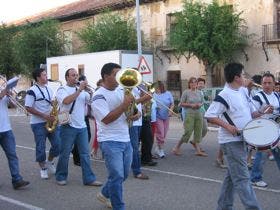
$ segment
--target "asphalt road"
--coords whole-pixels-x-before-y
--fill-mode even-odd
[[[143,167],[142,170],[151,178],[148,180],[141,180],[135,179],[131,174],[124,186],[124,199],[126,204],[126,208],[130,210],[192,210],[198,210],[215,209],[222,181],[226,171],[215,166],[214,162],[218,146],[216,138],[217,132],[213,131],[209,132],[203,141],[202,146],[208,154],[208,157],[198,157],[194,155],[194,150],[190,144],[182,146],[183,155],[179,157],[170,154],[170,151],[182,134],[182,123],[177,119],[173,118],[171,122],[166,145],[167,157],[163,159],[158,160],[158,166],[154,167]],[[72,164],[72,159],[70,159],[68,184],[65,186],[58,186],[53,175],[47,180],[41,180],[40,178],[38,165],[35,161],[35,156],[33,135],[27,117],[19,116],[11,116],[11,120],[17,143],[17,152],[20,162],[21,173],[25,179],[31,182],[30,186],[23,190],[14,191],[12,188],[7,162],[3,151],[0,152],[0,209],[10,209],[14,210],[23,209],[67,209],[72,210],[77,209],[108,209],[96,200],[96,194],[101,188],[93,187],[83,186],[81,176],[81,172],[80,168]],[[280,187],[279,176],[279,171],[274,161],[267,161],[265,167],[264,180],[270,185],[265,189],[255,188],[258,199],[263,209],[268,210],[279,210]],[[92,161],[92,166],[99,181],[106,181],[106,170],[103,161]],[[237,195],[236,194],[235,207],[237,210],[244,209]]]

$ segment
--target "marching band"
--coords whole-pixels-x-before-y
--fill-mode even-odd
[[[174,101],[171,93],[168,99],[168,103],[161,104],[160,96],[163,85],[156,86],[157,93],[144,91],[150,89],[146,83],[142,83],[140,73],[132,69],[121,70],[121,66],[114,63],[107,63],[101,68],[102,85],[97,89],[91,88],[86,80],[78,81],[79,76],[76,69],[72,68],[68,69],[65,74],[66,85],[61,85],[55,93],[48,85],[47,73],[45,69],[35,69],[32,74],[35,83],[27,92],[25,99],[25,106],[19,108],[31,114],[30,121],[31,129],[34,135],[36,161],[39,166],[41,179],[48,179],[50,174],[54,174],[58,185],[67,185],[69,155],[73,151],[74,164],[81,166],[83,185],[102,187],[96,198],[108,207],[115,209],[125,209],[125,205],[122,197],[123,185],[131,167],[135,178],[142,179],[150,178],[141,172],[141,161],[146,165],[153,166],[157,164],[152,158],[152,150],[154,135],[152,131],[151,117],[153,109],[160,113],[166,113],[167,118],[173,113]],[[180,155],[180,145],[188,142],[191,134],[195,134],[194,144],[198,156],[208,156],[200,147],[199,143],[202,137],[203,119],[220,127],[218,138],[221,151],[225,157],[227,165],[227,173],[223,183],[218,202],[217,210],[232,209],[233,203],[233,194],[235,190],[239,195],[242,203],[246,209],[261,209],[252,186],[264,187],[268,186],[262,179],[262,163],[264,151],[268,150],[272,152],[276,163],[280,171],[279,127],[280,105],[280,95],[273,90],[276,82],[273,74],[268,72],[261,76],[261,85],[250,81],[245,86],[244,71],[243,66],[238,63],[229,63],[224,70],[226,84],[223,90],[216,97],[206,112],[199,109],[203,106],[203,96],[197,88],[197,79],[193,77],[189,84],[193,91],[186,91],[180,103],[189,110],[186,114],[189,124],[185,123],[185,133],[181,140],[172,150],[173,154]],[[12,179],[13,189],[21,189],[30,183],[24,180],[20,174],[18,160],[15,148],[15,141],[8,114],[8,106],[11,96],[11,91],[1,75],[2,84],[0,90],[0,143],[7,157]],[[107,168],[108,178],[104,185],[98,181],[91,167],[89,145],[90,135],[90,129],[86,122],[87,116],[93,116],[96,124],[97,138]],[[156,134],[158,155],[163,158],[165,154],[163,150],[164,139],[167,131],[157,129]],[[257,150],[250,175],[247,165],[248,150],[252,148]],[[48,156],[46,154],[46,141],[48,137],[51,146]],[[251,86],[258,86],[261,90],[252,95]],[[139,157],[139,139],[141,139],[143,157]],[[191,118],[192,114],[199,116],[197,120]],[[199,124],[200,130],[195,130],[195,123]],[[193,120],[193,128],[189,127]],[[141,130],[142,122],[145,129]],[[157,104],[155,109],[152,104]],[[167,126],[162,122],[162,127]],[[56,165],[54,160],[58,158]]]

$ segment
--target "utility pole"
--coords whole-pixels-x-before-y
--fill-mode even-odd
[[[140,63],[140,59],[142,55],[142,50],[141,39],[140,18],[140,11],[139,0],[136,0],[136,16],[137,32],[137,39],[138,53],[138,57]]]

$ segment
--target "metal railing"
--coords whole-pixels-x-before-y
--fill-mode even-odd
[[[276,43],[280,43],[280,23],[278,24],[271,24],[263,25],[262,28],[262,42],[267,43],[272,43],[270,44]]]

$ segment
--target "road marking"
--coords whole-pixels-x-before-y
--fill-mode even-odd
[[[1,200],[14,204],[18,206],[24,207],[25,209],[34,210],[43,210],[43,208],[38,207],[25,203],[22,202],[8,197],[0,195],[0,200]]]
[[[199,180],[216,183],[222,184],[223,181],[209,178],[195,176],[184,174],[167,171],[157,170],[159,169],[153,169],[145,167],[142,167],[143,170],[159,173],[165,174],[182,177],[187,178],[189,178]],[[257,189],[261,191],[269,192],[280,193],[280,190],[269,188],[265,188],[257,187],[253,186],[254,189]],[[26,149],[35,151],[35,148],[28,147],[17,145],[16,146],[16,147]],[[100,162],[104,163],[104,160],[99,160],[91,159],[91,160],[96,162]],[[71,154],[70,156],[72,156]]]

